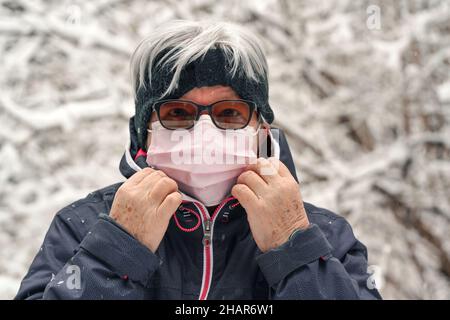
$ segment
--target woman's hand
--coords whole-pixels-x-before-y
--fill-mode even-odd
[[[182,201],[181,195],[178,191],[177,183],[172,179],[166,176],[162,171],[150,168],[146,168],[132,175],[117,191],[112,206],[110,216],[139,241],[147,247],[155,253],[167,229],[170,219]]]
[[[249,166],[247,170],[238,177],[237,183],[232,189],[232,195],[237,198],[247,213],[247,217],[254,240],[261,251],[264,252],[277,247],[286,242],[295,229],[305,229],[310,225],[304,208],[299,186],[287,168],[282,162],[275,158],[258,158],[257,163]]]

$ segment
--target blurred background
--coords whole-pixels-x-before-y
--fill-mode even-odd
[[[240,23],[264,38],[270,74],[270,102],[275,112],[275,125],[285,130],[293,153],[305,200],[339,213],[350,221],[358,238],[368,246],[370,268],[385,299],[450,299],[450,22],[450,2],[445,0],[357,1],[280,0],[226,1],[201,0],[189,1],[108,0],[84,1],[38,0],[34,1],[0,0],[0,299],[12,298],[40,245],[52,218],[59,209],[97,189],[122,180],[117,167],[128,138],[128,119],[134,111],[128,66],[130,56],[137,44],[157,26],[172,19],[213,19]]]

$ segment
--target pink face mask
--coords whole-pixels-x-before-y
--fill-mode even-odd
[[[152,123],[151,142],[147,152],[147,163],[152,167],[161,170],[177,182],[180,190],[196,198],[206,206],[213,206],[219,204],[230,192],[238,177],[249,164],[257,162],[257,130],[250,126],[237,130],[222,130],[216,127],[208,115],[202,115],[193,128],[188,130],[167,130],[158,121]]]

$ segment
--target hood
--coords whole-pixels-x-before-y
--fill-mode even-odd
[[[125,178],[129,178],[136,172],[148,166],[146,162],[145,152],[138,149],[136,129],[134,123],[134,117],[131,117],[129,121],[129,126],[130,138],[128,142],[124,153],[121,159],[119,167],[121,173]],[[278,140],[280,160],[285,164],[295,179],[298,183],[295,166],[292,157],[286,138],[282,130],[271,126],[271,138],[268,138],[267,145],[269,146],[274,144],[273,141]]]

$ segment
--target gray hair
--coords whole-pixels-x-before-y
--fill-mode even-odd
[[[247,78],[257,81],[268,77],[268,68],[264,53],[260,44],[263,40],[240,25],[224,22],[175,20],[160,26],[139,44],[132,56],[130,65],[132,86],[135,97],[137,92],[143,85],[146,89],[145,72],[148,67],[148,80],[151,87],[152,68],[168,66],[174,74],[170,84],[162,96],[172,93],[177,87],[180,74],[184,67],[190,63],[205,55],[209,49],[216,48],[220,49],[225,53],[226,61],[231,68],[230,74],[233,78],[238,70]],[[154,65],[159,54],[165,51],[169,51]]]

